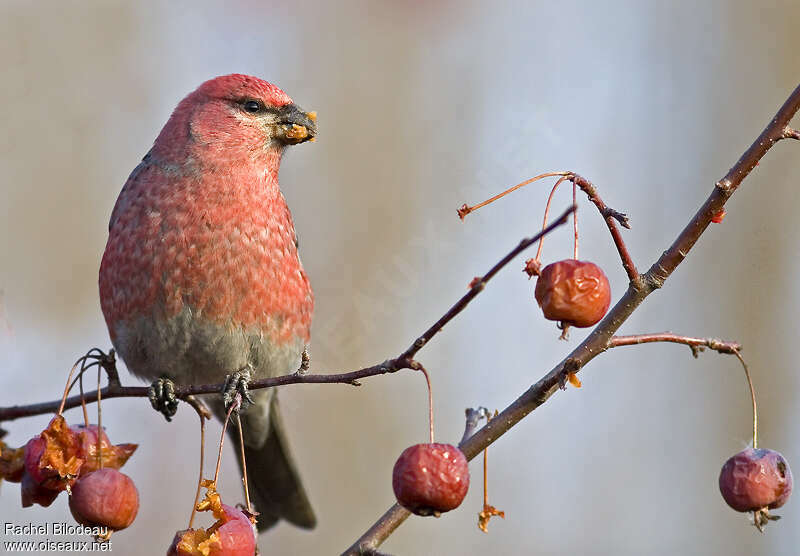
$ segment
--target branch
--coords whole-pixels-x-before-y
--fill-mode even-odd
[[[605,220],[621,259],[623,267],[630,281],[634,282],[640,279],[638,271],[631,257],[617,225],[617,223],[630,230],[629,220],[626,215],[606,206],[600,197],[594,185],[588,180],[577,174],[573,174],[570,178],[577,185],[586,193],[590,201],[595,204],[604,220]]]
[[[800,86],[798,86],[759,136],[722,179],[718,181],[708,198],[670,246],[645,274],[632,281],[622,297],[584,341],[554,368],[515,400],[496,417],[458,446],[470,461],[476,456],[549,398],[566,379],[568,374],[577,372],[596,356],[609,348],[613,335],[649,294],[661,286],[683,260],[711,222],[712,216],[719,212],[741,183],[775,143],[788,137],[785,131],[791,119],[800,108]],[[357,554],[376,549],[410,514],[395,503],[371,528],[346,550],[344,554]]]
[[[613,336],[610,340],[608,346],[609,348],[659,342],[667,342],[683,344],[689,346],[694,357],[698,357],[698,353],[707,347],[721,354],[736,354],[743,349],[740,343],[734,342],[730,342],[712,338],[698,338],[683,336],[668,332],[626,336]]]
[[[399,365],[397,360],[388,360],[383,363],[351,372],[335,374],[293,374],[254,381],[249,385],[250,389],[266,388],[299,383],[338,383],[358,386],[360,379],[393,372],[409,367]],[[25,405],[4,407],[0,408],[0,421],[8,421],[20,418],[56,412],[62,400]],[[149,386],[121,386],[112,384],[100,390],[103,399],[126,397],[148,397]],[[220,393],[225,383],[215,384],[180,386],[176,385],[175,390],[176,398],[185,400],[195,395]],[[81,395],[76,395],[66,399],[64,410],[81,405]],[[97,390],[84,394],[85,403],[96,402]]]
[[[554,229],[566,223],[570,215],[577,209],[573,205],[556,220],[540,232],[529,238],[524,239],[473,285],[469,291],[397,358],[387,360],[382,363],[351,372],[335,374],[309,374],[299,372],[284,376],[267,378],[250,382],[249,389],[256,389],[303,383],[338,383],[358,386],[360,379],[398,371],[402,369],[412,369],[417,370],[422,366],[412,358],[427,342],[466,307],[485,287],[486,283],[514,258],[527,248]],[[19,418],[55,412],[60,408],[61,400],[18,406],[0,407],[0,422],[13,420]],[[119,383],[115,367],[110,363],[106,368],[110,381],[108,386],[100,390],[103,399],[126,397],[148,397],[150,387],[123,387]],[[217,384],[175,386],[175,398],[186,399],[193,395],[221,393],[225,383]],[[72,408],[81,405],[81,396],[77,395],[66,399],[64,409]],[[87,403],[96,402],[98,391],[86,392],[83,397]]]

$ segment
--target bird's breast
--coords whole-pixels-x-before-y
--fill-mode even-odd
[[[170,319],[187,312],[192,318],[218,325],[258,331],[277,343],[299,340],[308,342],[313,302],[313,294],[297,253],[293,223],[287,206],[277,187],[222,172],[193,179],[182,179],[153,172],[139,172],[145,179],[132,187],[126,186],[118,202],[124,209],[115,212],[100,272],[101,303],[113,337],[115,324],[143,317]]]

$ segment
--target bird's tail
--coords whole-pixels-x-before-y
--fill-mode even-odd
[[[264,428],[265,412],[260,412],[256,406],[242,412],[241,416],[245,440],[244,452],[246,460],[250,497],[255,509],[259,513],[257,521],[258,530],[262,531],[274,525],[281,519],[303,528],[312,529],[316,524],[316,518],[306,493],[290,451],[276,396],[273,392],[269,401],[263,400],[269,404],[268,415],[268,429],[264,441],[257,446],[250,445],[247,432]],[[242,465],[238,427],[229,425],[229,434],[233,442],[241,471]]]

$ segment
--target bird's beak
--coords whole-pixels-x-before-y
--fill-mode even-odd
[[[279,109],[278,116],[278,138],[288,144],[296,144],[308,141],[314,141],[317,133],[316,112],[305,112],[296,105],[292,103],[284,106]]]

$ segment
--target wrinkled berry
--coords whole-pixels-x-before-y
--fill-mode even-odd
[[[782,506],[790,496],[793,484],[791,471],[784,457],[774,450],[749,448],[736,454],[726,461],[721,470],[719,478],[719,487],[722,495],[728,505],[735,510],[741,512],[755,511],[764,508],[774,509]]]
[[[21,484],[21,504],[23,508],[32,506],[34,504],[38,504],[44,507],[50,506],[57,497],[61,491],[47,488],[43,486],[39,483],[26,472],[22,475]]]
[[[454,509],[460,505],[466,495],[469,485],[469,472],[467,459],[457,447],[448,444],[434,443],[414,445],[405,449],[395,464],[393,471],[393,489],[399,504],[415,514],[424,516],[434,515]]]
[[[193,556],[197,554],[205,554],[209,556],[251,556],[255,553],[256,541],[256,535],[254,526],[250,519],[238,508],[222,504],[222,515],[214,525],[207,530],[201,529],[191,529],[180,531],[176,534],[166,556]]]
[[[535,298],[542,309],[546,319],[556,321],[579,328],[592,326],[601,320],[607,311],[611,301],[610,285],[606,276],[598,266],[590,262],[568,259],[550,264],[542,270],[535,287]]]
[[[80,471],[80,475],[84,475],[101,468],[108,467],[118,469],[126,463],[138,446],[137,444],[126,444],[112,445],[104,429],[100,430],[96,424],[87,426],[80,424],[71,428],[76,432],[79,442],[78,455],[83,461]],[[100,437],[100,451],[102,458],[98,457],[98,433]]]

